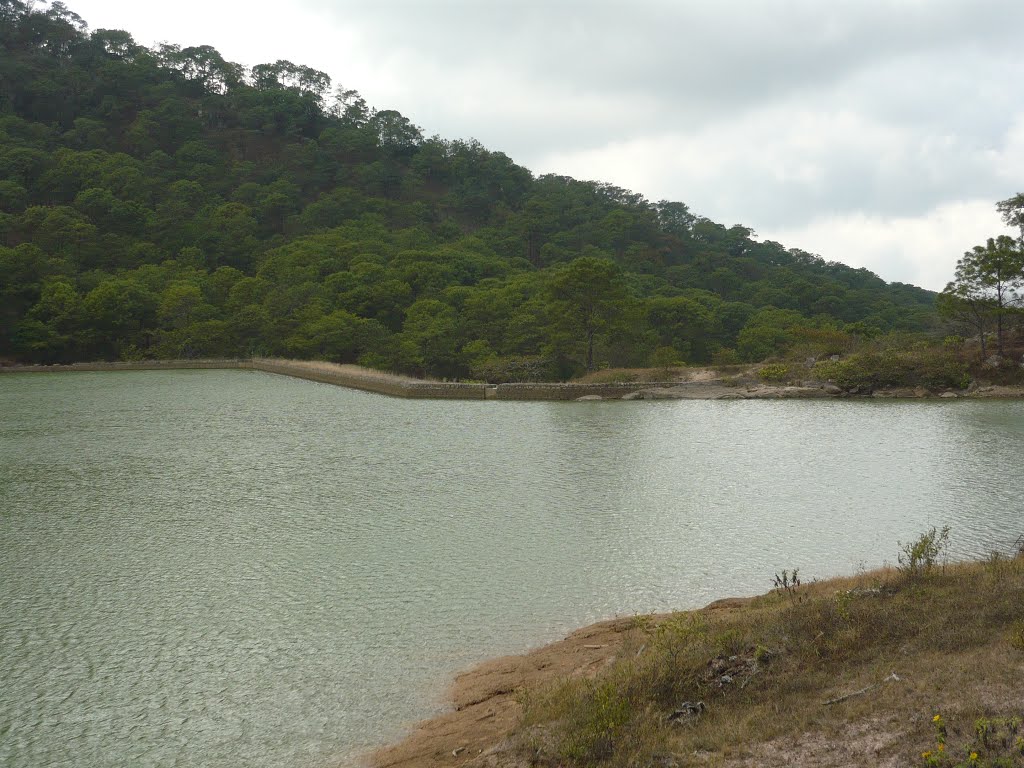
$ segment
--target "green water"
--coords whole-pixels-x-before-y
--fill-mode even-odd
[[[910,540],[927,526],[950,524],[956,556],[982,555],[1024,533],[1017,477],[1024,448],[1024,402],[777,401],[572,403],[407,401],[245,370],[2,375],[0,383],[0,766],[262,766],[315,768],[352,761],[362,748],[399,737],[406,725],[443,707],[440,696],[453,671],[489,656],[522,650],[611,615],[699,606],[719,597],[765,591],[776,571],[797,566],[805,577],[834,575],[895,561],[897,539]]]

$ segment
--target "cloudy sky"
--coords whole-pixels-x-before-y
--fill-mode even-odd
[[[750,226],[759,236],[876,272],[886,279],[942,289],[962,252],[1003,230],[993,203],[1024,190],[1024,72],[1024,4],[1018,0],[633,0],[630,4],[600,0],[290,0],[176,0],[171,4],[98,0],[66,0],[94,28],[126,28],[141,43],[211,44],[227,58],[249,66],[282,58],[323,70],[339,85],[358,90],[373,107],[398,109],[430,135],[476,139],[538,173],[550,172],[609,182],[658,199],[683,200],[694,212],[722,223]]]

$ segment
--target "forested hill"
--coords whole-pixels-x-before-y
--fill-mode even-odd
[[[412,373],[481,378],[564,377],[590,366],[761,359],[802,344],[822,351],[846,338],[895,329],[922,330],[933,324],[933,294],[771,242],[759,242],[742,226],[726,227],[691,213],[684,203],[658,202],[607,184],[532,173],[476,142],[427,137],[398,111],[371,109],[355,91],[333,90],[328,75],[284,60],[246,68],[225,60],[210,46],[141,48],[126,31],[94,30],[59,2],[48,7],[0,0],[0,359],[28,361],[267,354],[351,361]]]

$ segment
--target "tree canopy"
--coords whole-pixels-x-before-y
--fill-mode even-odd
[[[926,330],[935,324],[934,294],[766,240],[741,225],[727,227],[695,214],[682,202],[653,202],[611,184],[533,173],[477,142],[429,136],[396,110],[372,108],[353,88],[335,87],[327,74],[285,60],[242,67],[207,46],[145,48],[120,30],[94,30],[59,2],[45,7],[16,0],[0,0],[0,359],[59,363],[78,359],[272,354],[346,361],[434,376],[566,376],[599,365],[645,365],[654,358],[707,363],[717,354],[758,360],[820,335],[860,326],[884,330]]]

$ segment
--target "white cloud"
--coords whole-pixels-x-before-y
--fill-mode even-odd
[[[1016,0],[714,0],[638,0],[628,7],[606,0],[440,0],[431,4],[413,0],[298,0],[287,6],[265,0],[177,1],[172,15],[163,7],[110,0],[70,0],[92,27],[126,27],[142,43],[212,44],[228,58],[247,65],[284,58],[321,69],[380,108],[396,108],[426,130],[450,138],[475,138],[533,170],[606,181],[658,199],[682,200],[694,211],[727,224],[741,223],[790,245],[878,271],[885,278],[941,287],[952,272],[947,262],[999,226],[993,202],[1024,190],[1024,99],[1016,85],[1024,78],[1024,54],[1017,39],[1024,24],[1024,4]]]
[[[799,245],[802,249],[835,261],[869,269],[890,281],[909,282],[938,292],[951,280],[957,260],[974,245],[981,244],[989,237],[1006,232],[990,200],[976,200],[943,204],[921,216],[909,217],[886,217],[859,213],[819,216],[803,225],[791,228],[758,232],[763,239]]]

